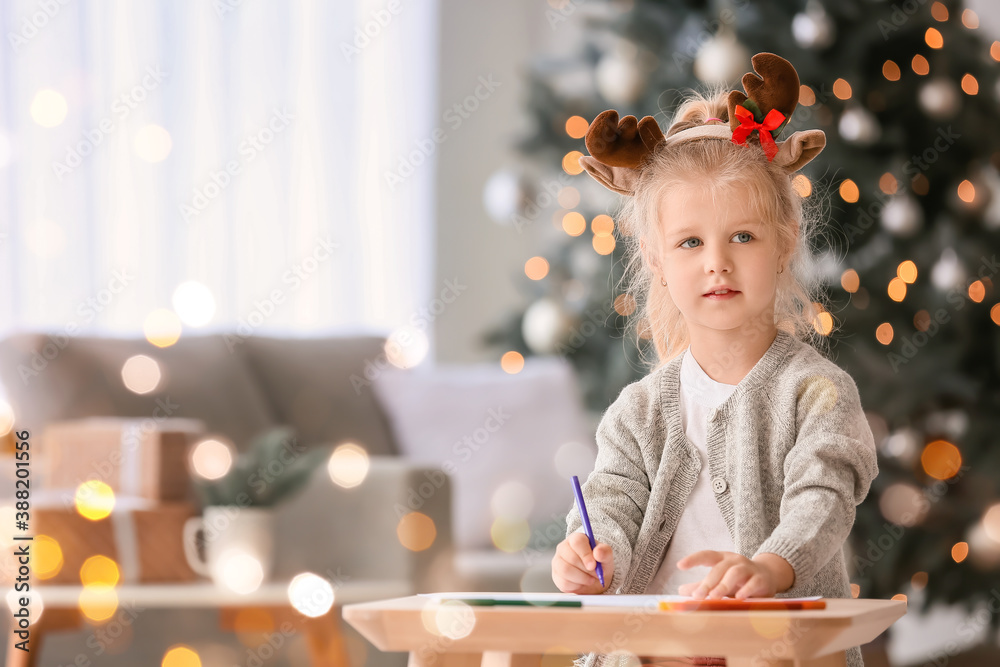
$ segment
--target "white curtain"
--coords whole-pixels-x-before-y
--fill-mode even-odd
[[[396,2],[357,0],[4,0],[0,10],[0,206],[0,335],[22,330],[139,336],[152,312],[215,304],[214,314],[203,324],[183,324],[182,334],[237,330],[266,335],[309,335],[349,331],[393,331],[429,301],[433,276],[433,153],[401,181],[390,177],[436,127],[437,20],[435,0]],[[190,281],[205,289],[174,298],[177,287]]]

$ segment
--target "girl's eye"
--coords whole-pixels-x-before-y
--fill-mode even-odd
[[[696,238],[692,238],[690,239],[685,240],[687,241],[682,242],[681,247],[684,247],[691,248],[696,246],[688,246],[684,244],[686,244],[690,241],[696,241],[700,244],[700,240]]]
[[[736,234],[733,238],[743,237],[747,238],[740,243],[747,243],[752,239],[752,235],[749,233],[745,232],[741,232]]]

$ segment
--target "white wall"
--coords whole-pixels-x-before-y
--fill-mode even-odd
[[[509,143],[524,120],[527,95],[523,72],[534,58],[556,40],[564,39],[572,29],[564,24],[553,31],[545,14],[550,6],[543,0],[505,0],[501,2],[441,0],[441,27],[439,99],[442,127],[446,129],[446,138],[439,147],[437,199],[437,274],[434,285],[434,296],[446,287],[445,280],[456,280],[467,289],[434,320],[436,363],[462,363],[497,359],[495,354],[477,343],[480,335],[510,309],[521,307],[525,297],[518,292],[514,279],[523,273],[523,262],[538,251],[539,229],[528,229],[521,235],[511,227],[498,225],[486,214],[481,201],[485,182],[497,169],[519,162]],[[453,131],[448,110],[475,92],[480,80],[491,78],[500,85]]]

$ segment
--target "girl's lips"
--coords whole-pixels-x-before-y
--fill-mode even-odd
[[[731,290],[724,294],[720,294],[710,293],[703,295],[703,298],[708,298],[712,300],[727,300],[736,296],[740,294],[740,292]]]

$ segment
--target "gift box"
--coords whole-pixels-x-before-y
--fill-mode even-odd
[[[113,509],[106,517],[96,520],[89,519],[79,513],[70,495],[46,491],[35,494],[31,514],[31,531],[34,535],[33,548],[50,550],[45,565],[52,566],[52,545],[47,538],[55,541],[61,554],[61,565],[56,573],[34,572],[36,585],[61,584],[81,584],[80,569],[86,560],[95,555],[103,555],[116,562],[119,572],[119,584],[193,581],[199,577],[188,565],[184,552],[183,535],[185,522],[200,513],[193,503],[161,503],[139,498],[116,497]]]
[[[84,481],[97,480],[107,483],[117,494],[159,501],[189,501],[190,481],[187,459],[190,446],[205,436],[204,423],[199,420],[181,418],[151,419],[137,419],[113,417],[93,417],[84,419],[54,423],[45,429],[41,438],[41,449],[46,461],[46,487],[76,489]]]

